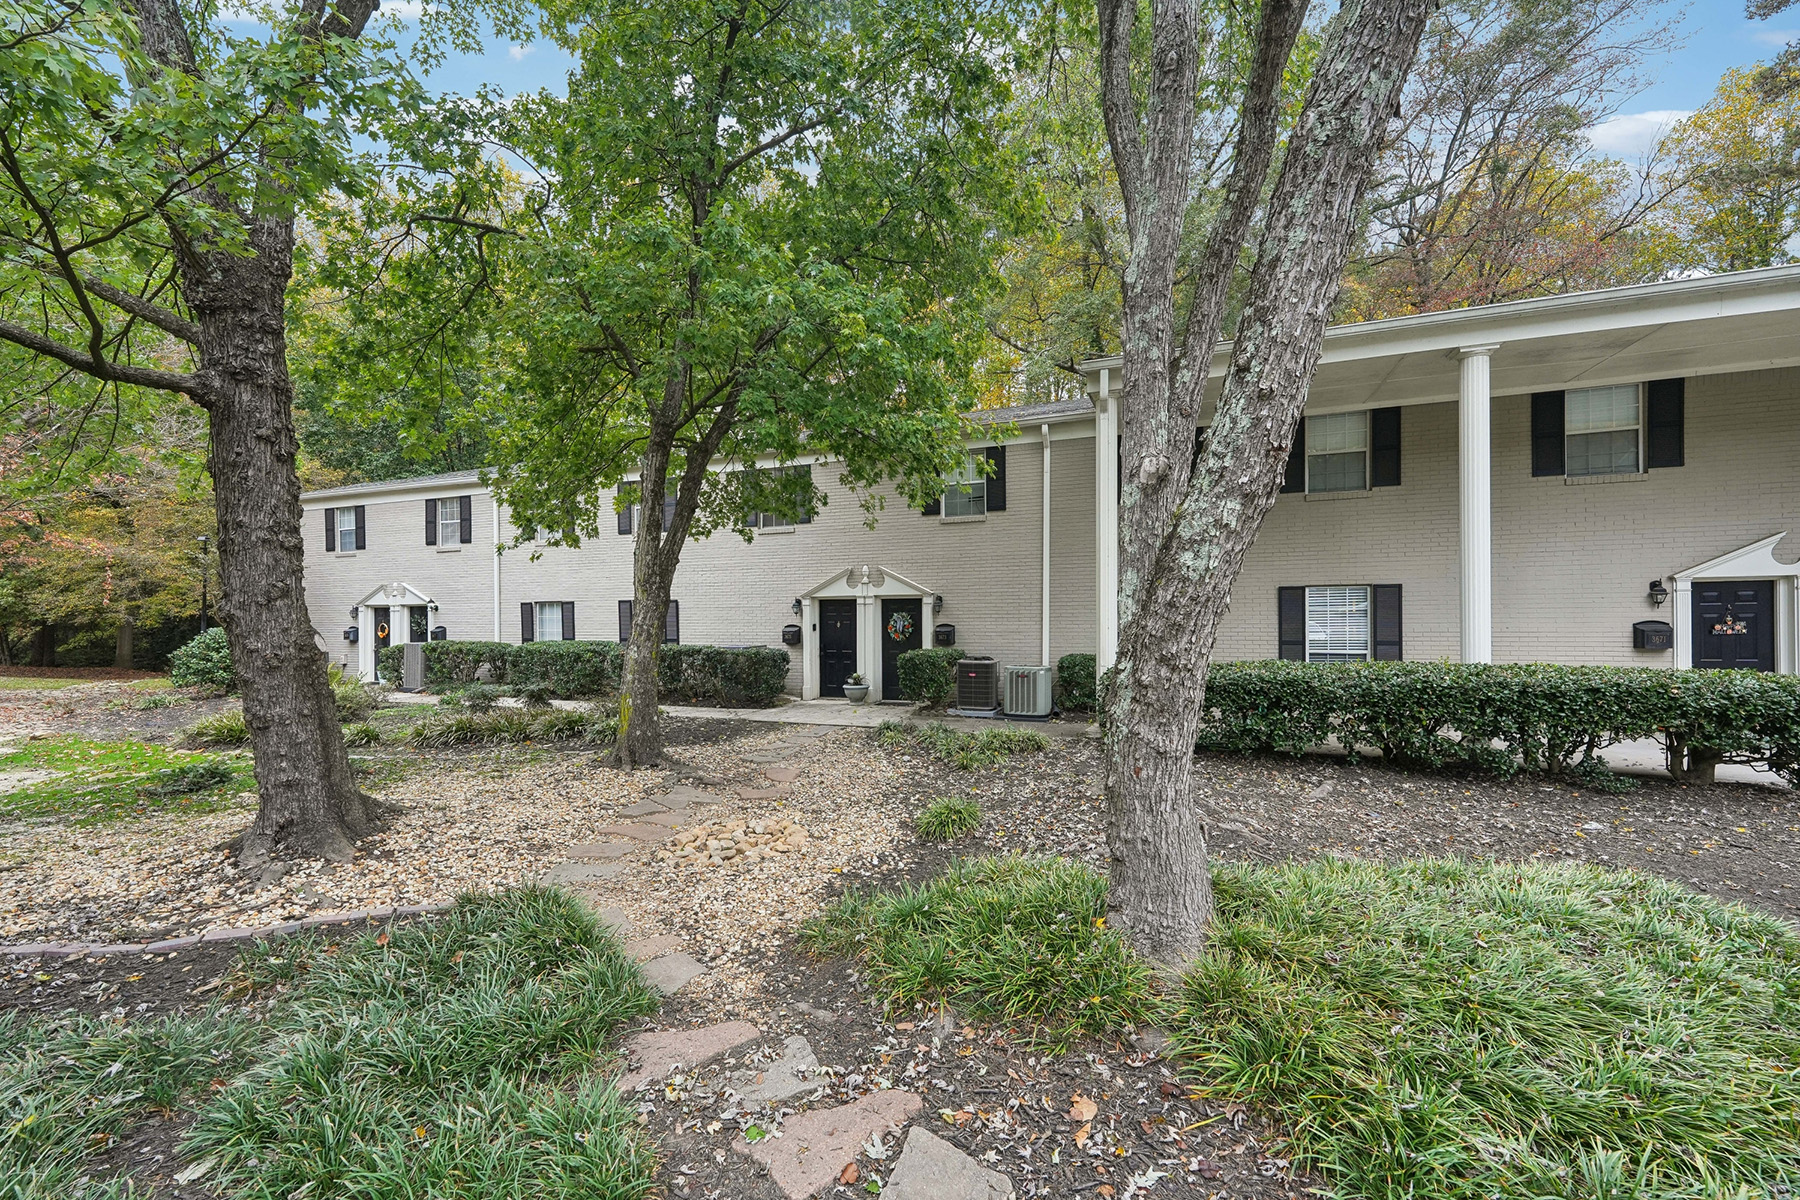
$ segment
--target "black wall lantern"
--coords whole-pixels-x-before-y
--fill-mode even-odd
[[[1669,593],[1661,579],[1655,579],[1650,582],[1648,589],[1647,597],[1653,606],[1660,607],[1668,598]]]
[[[933,595],[932,608],[934,616],[941,613],[944,603],[944,597],[940,594]]]
[[[792,602],[791,610],[795,616],[799,616],[802,612],[803,608],[803,601],[801,597],[795,597]]]

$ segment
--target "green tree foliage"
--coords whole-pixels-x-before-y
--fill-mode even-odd
[[[1710,102],[1669,131],[1661,146],[1674,196],[1664,216],[1666,255],[1680,267],[1707,270],[1740,270],[1794,261],[1790,243],[1800,231],[1800,89],[1770,97],[1755,72],[1728,70]]]
[[[998,243],[1027,216],[1027,196],[1003,138],[1009,20],[998,9],[961,1],[634,4],[615,0],[568,0],[547,9],[545,31],[578,60],[566,94],[451,102],[393,136],[431,171],[402,176],[324,239],[314,282],[342,332],[333,349],[341,396],[448,390],[477,368],[494,448],[494,482],[524,539],[571,545],[613,526],[615,509],[646,495],[671,501],[636,505],[635,631],[625,670],[621,758],[655,761],[655,659],[672,577],[687,538],[741,525],[746,511],[800,515],[824,501],[812,474],[763,467],[825,461],[874,518],[889,480],[920,502],[958,462]],[[385,287],[367,287],[375,263],[387,272]]]

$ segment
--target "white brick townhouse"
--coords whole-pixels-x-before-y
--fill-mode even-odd
[[[1784,266],[1331,328],[1284,488],[1244,565],[1217,648],[1221,658],[1390,659],[1738,667],[1794,672],[1800,647],[1800,538],[1782,541],[1800,522],[1800,268]],[[873,530],[825,461],[811,466],[830,503],[805,524],[764,522],[750,545],[726,532],[687,547],[678,574],[667,636],[689,643],[790,646],[795,694],[837,695],[848,672],[862,670],[881,696],[896,696],[895,654],[939,637],[1020,666],[1087,650],[1110,662],[1116,638],[1118,360],[1085,363],[1088,398],[997,413],[1017,434],[970,445],[998,469],[921,514],[893,496]],[[432,637],[507,640],[620,638],[631,593],[630,521],[576,549],[495,552],[508,535],[505,512],[470,473],[335,488],[307,494],[309,607],[322,642],[338,662],[370,676],[379,644]]]

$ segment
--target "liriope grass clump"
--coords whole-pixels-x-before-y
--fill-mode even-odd
[[[241,746],[249,743],[251,734],[243,713],[238,710],[230,710],[202,719],[189,727],[183,736],[183,744],[209,746]]]
[[[819,955],[854,955],[861,959],[868,979],[892,1010],[941,999],[972,1018],[1028,1026],[1049,1041],[1061,1041],[1143,1020],[1155,1007],[1151,973],[1105,923],[1105,879],[1072,860],[1011,858],[977,859],[956,864],[931,883],[897,892],[850,893],[804,928],[807,947]]]
[[[1214,872],[1218,917],[1211,950],[1187,975],[1173,1022],[1177,1050],[1219,1094],[1259,1103],[1289,1126],[1301,1160],[1335,1180],[1344,1195],[1482,1200],[1492,1196],[1657,1199],[1770,1195],[1775,1184],[1800,1187],[1800,937],[1784,923],[1647,876],[1584,866],[1424,860],[1396,864],[1331,860],[1267,867],[1219,866]]]
[[[452,710],[444,714],[434,713],[411,727],[404,736],[407,742],[419,748],[432,749],[464,745],[492,745],[513,743],[585,741],[601,745],[611,744],[617,737],[617,717],[607,711],[548,708],[540,711],[509,707],[482,712]]]
[[[441,917],[332,945],[318,938],[256,948],[241,962],[235,983],[243,989],[287,985],[270,1018],[265,1050],[205,1107],[189,1133],[185,1154],[214,1164],[209,1179],[233,1196],[258,1198],[349,1194],[372,1198],[540,1195],[580,1200],[624,1200],[648,1195],[655,1158],[652,1146],[600,1067],[612,1035],[621,1024],[658,1009],[660,998],[613,936],[575,898],[553,890],[523,889],[486,897],[466,897]]]
[[[964,836],[979,827],[982,814],[978,802],[969,797],[943,797],[935,801],[920,813],[915,822],[919,836],[934,841],[949,842]]]
[[[977,733],[954,729],[940,722],[912,725],[897,721],[885,721],[877,728],[877,744],[890,749],[914,749],[922,751],[963,770],[973,770],[1002,762],[1016,755],[1040,753],[1050,748],[1050,739],[1040,731],[1002,726]]]

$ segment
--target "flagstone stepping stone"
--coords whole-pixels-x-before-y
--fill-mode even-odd
[[[986,1168],[950,1143],[921,1127],[913,1127],[907,1134],[904,1149],[880,1194],[886,1200],[1014,1200],[1016,1193],[1011,1180],[999,1172]]]
[[[672,995],[704,972],[705,967],[690,955],[678,952],[661,956],[644,964],[642,970],[648,981],[666,995]]]
[[[800,774],[800,768],[789,766],[769,766],[764,768],[764,775],[774,783],[791,783],[797,780]]]
[[[564,852],[568,858],[574,860],[606,860],[619,858],[635,852],[639,847],[629,842],[604,842],[600,843],[574,845]]]
[[[666,813],[669,809],[668,805],[647,799],[638,802],[619,810],[620,815],[644,818]]]
[[[600,924],[606,926],[616,937],[625,938],[633,931],[633,921],[622,909],[610,906],[596,908],[595,915]]]
[[[620,1092],[629,1093],[649,1082],[663,1079],[676,1067],[695,1067],[758,1038],[761,1032],[751,1023],[735,1021],[707,1026],[642,1033],[628,1040],[623,1047],[630,1060],[639,1063],[619,1080]]]
[[[771,787],[759,789],[739,789],[735,794],[740,801],[748,801],[782,799],[791,795],[791,789],[785,785],[776,785]]]
[[[923,1102],[917,1093],[899,1090],[884,1090],[869,1094],[850,1104],[806,1112],[790,1117],[782,1125],[782,1137],[764,1137],[751,1144],[740,1134],[732,1143],[733,1150],[763,1164],[788,1200],[806,1200],[837,1181],[844,1167],[857,1158],[865,1141],[878,1134],[886,1136],[920,1111]]]
[[[642,815],[642,822],[660,825],[666,828],[672,828],[691,819],[690,815],[685,811],[666,811]]]
[[[540,881],[544,884],[578,884],[606,879],[616,875],[625,869],[626,864],[622,862],[597,863],[589,862],[564,862],[552,866],[545,872]]]
[[[795,745],[779,745],[761,750],[746,752],[742,757],[751,762],[762,764],[771,764],[785,761],[801,751],[803,747]]]
[[[767,1066],[734,1072],[729,1078],[732,1089],[747,1102],[769,1102],[782,1100],[819,1088],[819,1082],[811,1077],[819,1065],[815,1052],[805,1037],[789,1036],[784,1040],[782,1055]]]
[[[723,799],[719,794],[684,784],[677,784],[672,787],[669,792],[656,798],[659,803],[672,810],[686,807],[690,805],[708,805],[717,803]]]
[[[595,829],[594,833],[608,837],[623,837],[641,841],[660,841],[668,836],[669,827],[661,824],[645,821],[624,825],[606,826]]]
[[[647,938],[628,941],[625,946],[626,952],[637,962],[642,963],[681,949],[682,941],[674,935],[663,934]]]

